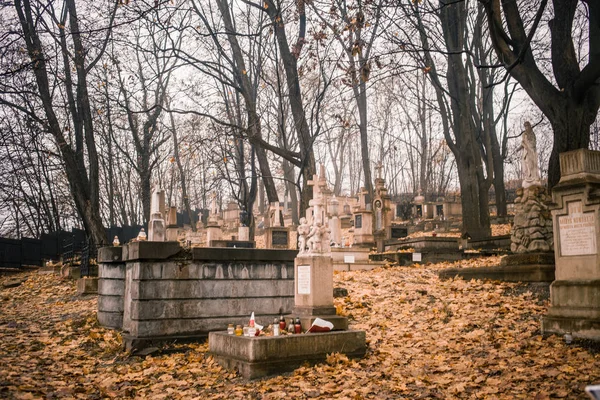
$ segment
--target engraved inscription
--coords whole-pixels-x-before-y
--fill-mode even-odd
[[[311,265],[299,265],[297,269],[297,294],[310,294],[311,277],[310,275]]]
[[[355,222],[354,227],[358,229],[361,228],[362,228],[362,215],[356,215],[355,218]]]
[[[592,255],[597,253],[595,225],[595,216],[594,212],[583,212],[581,201],[568,203],[568,215],[563,216],[559,216],[558,221],[560,244],[560,251],[562,256]]]
[[[276,230],[272,231],[272,245],[275,246],[280,246],[287,247],[288,245],[288,231],[274,231]]]

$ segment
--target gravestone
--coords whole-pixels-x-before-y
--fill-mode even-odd
[[[339,217],[339,202],[335,196],[330,200],[329,205],[330,216],[329,223],[329,228],[331,232],[331,239],[332,245],[338,247],[342,245],[342,232],[341,221]]]
[[[375,244],[375,239],[373,233],[373,216],[372,205],[371,203],[367,204],[366,200],[368,193],[365,188],[362,188],[358,195],[359,199],[358,205],[354,211],[354,242],[353,246],[372,248]]]
[[[547,313],[542,319],[542,332],[563,334],[571,332],[573,337],[600,340],[600,254],[598,246],[598,232],[600,232],[600,221],[597,216],[600,211],[600,198],[596,194],[600,189],[600,152],[581,149],[560,154],[561,179],[551,192],[555,206],[552,211],[555,246],[556,279],[550,286],[551,305]]]
[[[151,205],[151,216],[148,225],[148,236],[147,234],[148,241],[155,241],[162,242],[166,240],[166,229],[164,217],[165,201],[165,191],[157,187],[152,194]]]
[[[177,211],[177,207],[171,206],[173,207],[169,207],[167,216],[166,239],[168,241],[177,241],[178,239]]]
[[[278,202],[272,202],[269,208],[268,219],[269,223],[265,230],[265,247],[268,249],[289,249],[289,229],[284,226],[284,219]]]

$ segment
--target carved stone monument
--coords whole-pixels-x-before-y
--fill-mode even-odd
[[[553,250],[552,219],[549,206],[550,199],[545,188],[541,186],[530,186],[517,189],[517,197],[514,202],[515,206],[515,215],[513,225],[511,228],[511,252],[516,253],[548,252]]]
[[[332,245],[338,247],[342,245],[342,236],[341,221],[339,217],[339,202],[335,196],[330,200],[329,205],[330,218],[329,221],[329,227],[331,234],[331,241]]]
[[[290,249],[289,238],[289,229],[284,226],[283,214],[279,202],[274,202],[269,205],[268,219],[269,223],[265,228],[265,247],[269,249]]]
[[[375,245],[375,241],[373,233],[373,219],[372,217],[373,213],[371,204],[366,201],[368,193],[365,188],[362,188],[358,195],[359,199],[358,205],[353,213],[354,217],[354,242],[353,246],[370,248]]]
[[[213,245],[212,242],[221,240],[222,236],[222,232],[221,225],[219,217],[219,211],[217,205],[216,197],[217,197],[216,193],[212,193],[211,206],[206,229],[206,243],[207,247],[211,247]]]
[[[300,249],[295,261],[295,306],[292,314],[299,316],[304,330],[308,329],[316,318],[321,318],[334,324],[334,329],[347,329],[348,322],[345,317],[337,316],[335,307],[333,303],[333,261],[331,255],[330,239],[328,223],[322,219],[322,210],[323,206],[321,197],[311,199],[309,204],[313,207],[314,213],[312,224],[308,225],[305,218],[301,218],[301,223],[298,229],[299,245]]]
[[[550,287],[551,305],[547,313],[542,319],[542,332],[547,333],[565,334],[570,332],[573,337],[600,340],[600,253],[598,237],[600,230],[600,221],[598,217],[600,208],[600,152],[581,149],[560,154],[561,179],[551,192],[555,207],[552,211],[555,245],[556,278]]]
[[[391,197],[388,193],[381,171],[383,167],[381,162],[379,162],[377,168],[377,177],[375,180],[375,197],[373,201],[373,210],[375,219],[374,236],[378,252],[384,252],[384,241],[391,238],[391,223],[393,218],[391,204]]]
[[[541,184],[535,142],[535,136],[529,123],[525,123],[526,130],[523,136],[522,153],[522,163],[524,175],[522,188],[517,189],[517,197],[515,201],[515,215],[511,231],[511,250],[514,254],[504,257],[499,268],[502,272],[504,280],[543,281],[552,280],[554,276],[553,247],[554,242],[550,206],[551,202],[546,188]]]
[[[152,194],[151,203],[151,211],[150,220],[148,223],[148,241],[158,241],[162,242],[166,240],[166,228],[164,218],[165,193],[163,189],[156,188]]]
[[[166,237],[166,241],[177,241],[178,239],[177,211],[176,207],[169,207],[167,218]]]

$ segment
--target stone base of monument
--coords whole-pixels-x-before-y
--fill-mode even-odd
[[[441,270],[438,274],[441,279],[445,279],[452,278],[457,276],[467,280],[474,279],[482,279],[497,280],[511,282],[552,282],[555,278],[554,252],[543,252],[541,253],[527,253],[507,255],[502,260],[500,266],[486,267],[456,268],[452,268]]]
[[[600,337],[600,281],[579,281],[555,280],[550,286],[551,305],[547,314],[542,317],[542,332],[545,334],[564,334],[568,332],[572,333],[573,337],[586,339],[590,339],[598,341]]]
[[[348,321],[346,317],[337,315],[335,307],[327,308],[296,307],[295,307],[291,314],[285,316],[286,321],[299,317],[303,331],[307,331],[311,327],[313,322],[318,318],[332,323],[334,327],[332,330],[348,330]]]
[[[340,271],[369,270],[385,265],[385,262],[375,261],[370,260],[371,248],[349,247],[337,247],[335,248],[331,248],[331,254],[333,261],[333,271]]]
[[[249,337],[229,335],[225,332],[209,332],[209,352],[219,364],[228,369],[237,370],[245,379],[254,379],[269,375],[292,371],[307,362],[314,363],[325,361],[328,355],[334,353],[342,353],[353,358],[363,357],[366,351],[366,337],[364,331],[349,331],[336,331],[321,333],[313,333],[297,334],[273,337],[269,336]]]
[[[77,293],[81,295],[94,294],[98,294],[98,277],[83,277],[78,279],[76,285]]]
[[[80,266],[63,265],[60,272],[61,277],[66,278],[77,280],[81,278],[81,275]]]

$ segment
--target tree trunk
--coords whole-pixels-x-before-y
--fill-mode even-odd
[[[17,11],[24,36],[28,52],[31,59],[38,90],[47,120],[49,131],[54,137],[60,149],[71,193],[85,229],[97,246],[106,243],[105,233],[99,210],[97,186],[99,182],[90,182],[85,170],[81,169],[77,159],[77,155],[69,145],[64,137],[62,128],[55,113],[48,75],[46,61],[41,41],[37,33],[29,0],[16,0],[14,4]],[[85,75],[83,75],[82,80],[78,80],[77,87],[86,86]],[[89,131],[90,135],[85,143],[89,146],[93,145],[93,137]],[[78,93],[88,93],[82,89],[78,89]],[[91,178],[97,179],[97,175],[91,174]],[[95,154],[95,147],[92,151],[92,158]],[[91,119],[89,125],[91,130]]]

